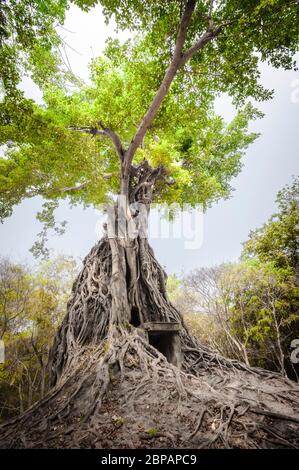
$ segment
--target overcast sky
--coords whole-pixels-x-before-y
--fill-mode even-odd
[[[292,176],[299,173],[298,115],[299,107],[299,72],[276,70],[261,64],[262,82],[266,87],[275,89],[275,99],[257,106],[265,113],[265,117],[252,125],[251,129],[261,133],[261,137],[250,147],[244,160],[243,170],[233,182],[234,190],[230,199],[216,204],[197,220],[203,225],[191,227],[197,230],[197,237],[192,249],[186,247],[186,238],[152,238],[151,243],[159,260],[165,267],[168,273],[177,273],[186,272],[195,267],[206,266],[228,261],[236,261],[240,255],[242,244],[248,237],[249,231],[262,225],[275,211],[275,198],[277,191],[292,181]],[[68,13],[64,29],[59,30],[66,43],[67,55],[73,71],[84,79],[88,80],[88,61],[99,54],[103,48],[107,37],[115,34],[113,25],[105,26],[99,6],[88,14],[83,13],[76,7],[72,7]],[[61,237],[49,236],[49,247],[53,249],[53,253],[64,253],[83,258],[97,239],[102,219],[95,210],[78,208],[71,209],[63,202],[57,212],[57,219],[69,221],[66,234]],[[41,227],[35,219],[35,214],[41,207],[41,198],[25,201],[16,208],[12,216],[0,228],[0,254],[21,262],[34,262],[28,250],[32,246]],[[234,110],[227,98],[223,97],[216,103],[216,111],[229,121],[234,115]],[[39,91],[27,80],[22,84],[27,96],[39,101],[41,97]],[[128,33],[119,33],[118,37],[123,41],[128,37]],[[179,235],[180,225],[178,221],[175,226]]]

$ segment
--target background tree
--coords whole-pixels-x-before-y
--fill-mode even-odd
[[[180,299],[185,298],[184,319],[195,335],[205,344],[212,347],[223,355],[241,360],[248,365],[262,367],[280,372],[296,379],[298,375],[296,367],[290,360],[291,351],[290,346],[292,340],[297,338],[299,332],[298,297],[299,293],[292,270],[288,268],[277,268],[272,263],[262,264],[256,260],[245,263],[218,266],[211,268],[203,268],[194,270],[182,280],[182,287],[173,301],[176,306],[180,306]]]
[[[262,228],[250,233],[249,240],[245,242],[241,262],[237,264],[226,264],[210,268],[195,269],[181,280],[174,278],[170,284],[170,295],[176,306],[181,309],[187,323],[199,339],[224,355],[241,360],[248,364],[278,371],[298,380],[297,366],[290,361],[291,341],[299,336],[298,295],[298,247],[299,243],[298,230],[299,223],[298,196],[298,178],[292,184],[285,187],[277,194],[277,200],[280,211],[271,218]]]
[[[0,276],[1,288],[1,312],[0,321],[1,331],[0,335],[2,340],[7,331],[17,330],[20,322],[24,320],[24,311],[26,303],[29,299],[31,292],[31,287],[29,278],[24,275],[24,271],[21,266],[13,265],[6,259],[2,259],[1,262]]]

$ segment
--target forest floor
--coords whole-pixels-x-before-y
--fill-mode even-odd
[[[11,420],[0,427],[0,447],[54,448],[246,448],[299,447],[299,387],[294,383],[276,374],[269,373],[263,376],[259,372],[225,368],[218,364],[209,366],[203,363],[197,376],[181,371],[167,361],[165,357],[152,348],[148,351],[140,349],[141,344],[137,335],[132,335],[129,343],[117,351],[87,348],[75,365],[41,401],[34,405],[21,416]],[[142,353],[140,357],[136,354],[137,346]]]

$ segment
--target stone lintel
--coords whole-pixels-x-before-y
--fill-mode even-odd
[[[180,324],[176,322],[170,323],[172,322],[145,322],[143,326],[145,330],[151,333],[167,333],[165,332],[174,333],[180,331]]]

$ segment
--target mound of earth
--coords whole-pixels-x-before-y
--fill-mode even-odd
[[[119,332],[97,347],[84,347],[78,354],[73,367],[68,370],[42,400],[34,405],[23,414],[2,425],[0,429],[1,448],[279,448],[299,446],[299,387],[293,382],[279,375],[259,369],[253,369],[202,350],[190,374],[169,363],[163,355],[145,341],[136,328],[132,328],[128,331]]]

